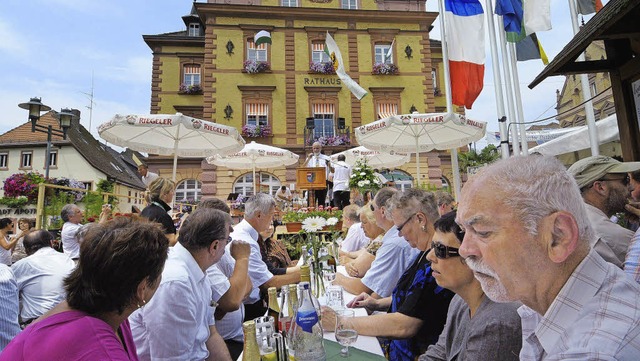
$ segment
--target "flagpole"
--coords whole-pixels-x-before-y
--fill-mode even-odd
[[[504,98],[502,90],[502,84],[499,65],[499,61],[497,49],[493,13],[493,4],[492,0],[486,0],[487,11],[486,15],[489,33],[489,39],[491,52],[495,94],[498,119],[502,119],[506,115],[504,107]],[[502,156],[503,160],[509,157],[509,148],[508,143],[509,137],[507,133],[507,126],[505,121],[499,121],[500,133],[500,143]]]
[[[592,97],[589,86],[588,75],[583,73],[580,76],[583,99],[588,101],[584,104],[587,125],[590,143],[591,153],[592,156],[599,155],[599,145],[594,113],[593,104],[590,98]],[[579,28],[575,0],[568,0],[569,5],[574,36],[579,32]],[[577,61],[581,62],[585,60],[584,52],[578,56]]]
[[[518,131],[516,123],[515,111],[513,101],[513,90],[510,69],[510,60],[507,53],[506,42],[506,37],[504,29],[502,26],[498,26],[498,32],[500,39],[500,44],[505,82],[507,94],[506,98],[509,117],[509,122],[511,126],[511,133],[512,143],[511,141],[514,156],[519,156],[520,154]]]
[[[516,43],[508,43],[511,62],[510,62],[513,78],[512,77],[513,82],[515,101],[515,107],[517,112],[520,135],[522,153],[523,157],[528,155],[528,147],[526,131],[526,126],[524,122],[523,106],[521,96],[521,92],[519,84],[519,76],[517,66]]]
[[[453,113],[453,109],[451,89],[451,84],[449,64],[448,46],[446,41],[445,14],[444,0],[438,0],[439,15],[440,21],[442,50],[444,70],[445,96],[446,101],[447,113]],[[451,148],[451,153],[452,169],[454,181],[455,196],[457,200],[461,190],[459,169],[458,162],[458,153],[457,148]]]

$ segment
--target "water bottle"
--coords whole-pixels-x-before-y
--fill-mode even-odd
[[[294,356],[296,361],[326,361],[326,356],[323,344],[323,331],[319,319],[319,315],[314,305],[309,283],[307,282],[302,282],[297,286],[301,292],[301,296],[295,319],[296,320],[292,336]]]

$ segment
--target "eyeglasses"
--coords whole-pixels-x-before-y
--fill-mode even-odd
[[[600,181],[621,181],[623,185],[627,186],[628,185],[630,184],[630,178],[628,175],[621,178],[620,177],[614,178],[602,178],[598,180]]]
[[[231,236],[228,236],[227,243],[231,243],[233,240]]]
[[[402,232],[401,231],[406,224],[417,214],[417,212],[413,214],[408,218],[399,226],[397,228],[398,232]]]
[[[435,256],[439,259],[444,259],[456,256],[460,256],[459,252],[459,248],[450,247],[438,242],[432,242],[431,247],[431,249],[435,251],[434,252]]]

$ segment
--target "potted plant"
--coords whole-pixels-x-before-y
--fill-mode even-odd
[[[397,75],[399,71],[397,65],[389,63],[378,63],[374,64],[372,73],[376,75]]]
[[[271,69],[270,66],[269,62],[263,61],[250,60],[246,60],[243,64],[243,69],[244,67],[245,72],[252,74],[260,73],[268,71]]]
[[[319,206],[317,210],[311,207],[309,208],[299,208],[301,209],[287,212],[283,215],[282,220],[287,227],[287,232],[299,232],[302,228],[304,221],[309,218],[318,217],[324,219],[323,230],[327,231],[330,230],[341,230],[342,226],[342,211],[335,207],[329,207],[325,209]],[[335,222],[331,219],[336,218]]]

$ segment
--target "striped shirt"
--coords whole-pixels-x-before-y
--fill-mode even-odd
[[[527,306],[522,306],[518,310],[522,320],[523,344],[519,359],[525,361],[534,360],[637,360],[640,353],[640,286],[613,264],[607,262],[592,249],[569,278],[543,317]]]
[[[19,305],[18,300],[18,290],[16,281],[10,268],[4,264],[0,264],[0,349],[1,352],[13,338],[20,332],[20,328],[18,322]]]
[[[640,227],[636,232],[632,239],[627,253],[626,258],[624,265],[624,272],[634,278],[636,282],[640,283]]]

